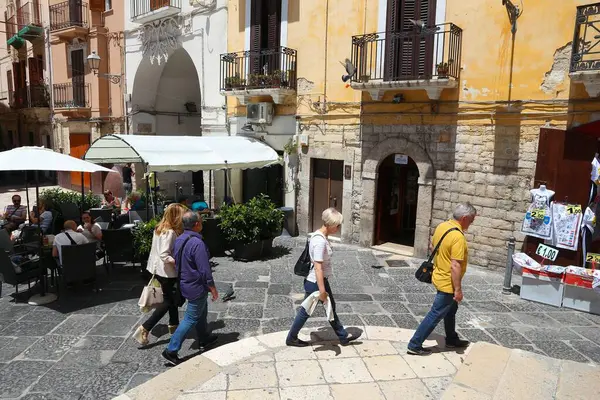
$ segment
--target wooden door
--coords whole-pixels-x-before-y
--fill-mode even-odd
[[[313,217],[312,230],[314,231],[322,226],[322,222],[321,217],[324,210],[330,207],[335,207],[338,211],[342,212],[343,208],[343,161],[339,160],[313,159],[313,207],[312,211]],[[341,230],[334,236],[340,236]]]
[[[75,107],[85,107],[86,103],[85,82],[85,66],[84,53],[83,48],[79,50],[71,51],[72,86],[73,96],[73,102]]]
[[[70,145],[70,155],[76,158],[82,159],[85,153],[90,146],[90,135],[86,133],[75,133],[69,135]],[[79,189],[81,186],[81,172],[71,172],[71,184]],[[86,188],[90,188],[91,174],[86,172],[84,175],[84,184]]]
[[[388,0],[386,36],[386,50],[385,81],[392,81],[422,78],[431,78],[433,71],[433,50],[434,38],[432,34],[419,35],[417,30],[410,20],[419,20],[424,22],[427,27],[435,25],[435,0]]]

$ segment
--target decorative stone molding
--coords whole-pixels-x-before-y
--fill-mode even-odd
[[[157,64],[166,63],[170,54],[175,50],[181,47],[180,37],[191,34],[193,29],[193,23],[191,14],[186,15],[181,15],[150,22],[145,24],[139,29],[138,34],[139,39],[142,43],[142,52],[144,57],[149,57],[152,64],[157,63]]]
[[[286,104],[288,100],[294,97],[296,91],[292,89],[276,88],[265,88],[263,89],[233,90],[221,91],[221,95],[228,96],[234,96],[237,98],[241,105],[246,105],[251,97],[264,96],[271,96],[275,104]]]
[[[393,90],[425,90],[431,100],[439,100],[442,90],[448,88],[455,88],[458,86],[458,82],[453,79],[438,79],[424,79],[414,80],[392,81],[387,82],[381,81],[355,82],[351,84],[351,87],[356,90],[368,91],[374,101],[380,101],[386,91]]]
[[[67,45],[67,50],[68,54],[67,61],[69,66],[72,66],[71,52],[79,50],[83,50],[84,56],[84,60],[88,55],[88,46],[86,42],[82,41],[81,41],[77,38],[73,38],[71,43]]]
[[[587,92],[590,97],[598,97],[600,94],[600,71],[584,71],[580,72],[574,72],[569,74],[570,78],[574,82],[582,83],[585,87]]]
[[[216,6],[216,0],[189,0],[189,4],[192,6],[196,6],[202,8],[211,8],[215,6]]]

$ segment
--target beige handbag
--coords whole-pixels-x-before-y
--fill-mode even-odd
[[[154,308],[163,303],[164,299],[163,296],[163,292],[159,281],[155,279],[155,275],[153,275],[148,284],[143,290],[138,303],[142,312],[147,312]]]

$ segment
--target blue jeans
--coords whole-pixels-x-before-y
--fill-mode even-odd
[[[454,295],[449,293],[438,291],[431,309],[420,324],[410,341],[408,347],[411,349],[420,349],[425,341],[433,331],[439,322],[443,319],[445,327],[446,342],[451,342],[457,340],[458,336],[455,330],[455,318],[458,308],[458,304],[454,299]]]
[[[175,332],[172,336],[166,350],[171,353],[177,353],[181,348],[187,334],[190,329],[195,326],[199,343],[201,344],[206,340],[208,335],[207,328],[207,301],[208,293],[204,293],[200,298],[188,302],[183,321],[178,326]]]
[[[329,301],[331,302],[334,319],[333,321],[329,321],[336,334],[339,338],[341,342],[347,341],[348,334],[341,323],[336,312],[336,306],[330,286],[326,278],[324,281],[326,291],[329,296]],[[297,339],[299,331],[300,331],[310,316],[307,313],[304,307],[300,306],[299,310],[292,325],[287,337],[287,340]],[[304,279],[305,299],[314,292],[319,290],[317,283],[314,283]]]

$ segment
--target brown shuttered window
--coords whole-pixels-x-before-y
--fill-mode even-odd
[[[252,73],[257,74],[271,73],[279,67],[279,55],[276,50],[280,47],[281,17],[281,0],[246,0],[251,2],[251,26],[250,49],[255,55],[252,56],[250,62]],[[257,54],[262,52],[262,56]]]

